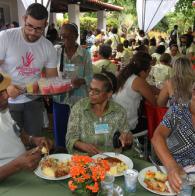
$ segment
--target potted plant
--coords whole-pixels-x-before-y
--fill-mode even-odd
[[[73,155],[71,159],[70,166],[70,174],[71,178],[69,182],[68,181],[68,185],[71,191],[76,194],[82,195],[98,195],[98,193],[100,189],[100,184],[105,178],[106,172],[110,169],[109,165],[107,161],[102,159],[94,159],[88,156],[78,155]]]

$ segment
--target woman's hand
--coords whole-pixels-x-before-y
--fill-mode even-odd
[[[121,140],[122,147],[129,146],[131,145],[133,141],[133,137],[131,133],[130,132],[126,133],[127,132],[122,132],[119,138],[120,142]]]
[[[169,168],[168,169],[168,180],[170,184],[170,185],[172,188],[176,193],[180,192],[182,184],[182,181],[181,176],[185,174],[185,172],[182,167],[178,165],[175,165]]]
[[[73,88],[78,88],[86,83],[85,80],[86,79],[80,78],[75,78],[71,80],[71,82],[73,86]]]
[[[88,156],[92,156],[100,153],[101,152],[96,146],[92,144],[86,143],[79,141],[77,141],[74,146],[76,148],[84,152],[86,152],[90,155]]]

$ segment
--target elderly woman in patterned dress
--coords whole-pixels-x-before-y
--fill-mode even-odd
[[[94,155],[100,153],[101,151],[108,150],[107,147],[110,149],[113,145],[113,137],[116,131],[119,131],[121,134],[119,138],[123,147],[128,146],[132,143],[132,135],[129,131],[126,113],[124,109],[118,104],[112,101],[111,98],[116,89],[117,83],[115,76],[110,72],[106,72],[96,74],[94,75],[89,88],[89,97],[83,99],[77,102],[72,108],[69,120],[67,133],[66,138],[66,145],[69,153],[82,152],[86,153],[90,155]]]
[[[160,124],[155,131],[152,139],[152,143],[157,154],[162,163],[166,168],[168,172],[168,179],[171,186],[175,192],[179,192],[181,188],[182,183],[181,176],[184,172],[188,172],[190,168],[194,168],[195,166],[195,106],[195,83],[192,88],[192,92],[191,101],[187,104],[176,104],[170,107],[164,118]]]

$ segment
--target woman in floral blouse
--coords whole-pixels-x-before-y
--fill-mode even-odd
[[[94,155],[111,148],[113,144],[113,136],[116,131],[119,131],[121,134],[119,138],[123,146],[129,146],[132,142],[132,135],[129,131],[127,120],[126,112],[120,105],[116,103],[111,100],[112,94],[115,92],[117,84],[115,76],[110,72],[102,72],[94,75],[89,88],[89,97],[83,99],[77,102],[72,108],[69,120],[67,133],[66,138],[66,146],[69,152],[69,153],[82,152],[88,153],[90,155]]]

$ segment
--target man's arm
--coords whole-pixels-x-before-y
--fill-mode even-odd
[[[14,160],[8,163],[9,164],[4,165],[1,167],[0,168],[0,181],[1,181],[6,178],[15,173],[21,170],[21,168],[19,164],[18,165],[18,161]]]
[[[39,162],[41,158],[41,154],[39,150],[35,151],[35,149],[28,151],[21,155],[17,158],[10,162],[0,167],[0,181],[1,181],[15,173],[23,169],[33,170],[37,167]]]
[[[45,69],[46,77],[54,77],[58,76],[57,67],[58,60],[57,53],[56,49],[54,48],[52,44],[49,46],[48,46],[49,51],[48,55],[47,62],[44,66],[45,66]]]
[[[5,31],[1,31],[0,34],[0,64],[1,66],[4,62],[6,56],[7,50],[8,44],[9,46],[9,41],[10,41],[7,35],[7,32]]]
[[[0,65],[4,63],[4,62],[5,61],[0,59]]]
[[[20,137],[20,138],[22,142],[25,146],[28,145],[30,145],[30,136],[24,131],[22,131]]]
[[[45,147],[49,150],[51,150],[53,147],[53,142],[51,140],[44,137],[36,137],[28,135],[25,131],[22,131],[20,137],[22,141],[24,144],[25,145],[37,146],[42,147],[44,146]]]
[[[58,75],[57,68],[46,68],[46,76],[47,78],[52,77],[57,77]]]

